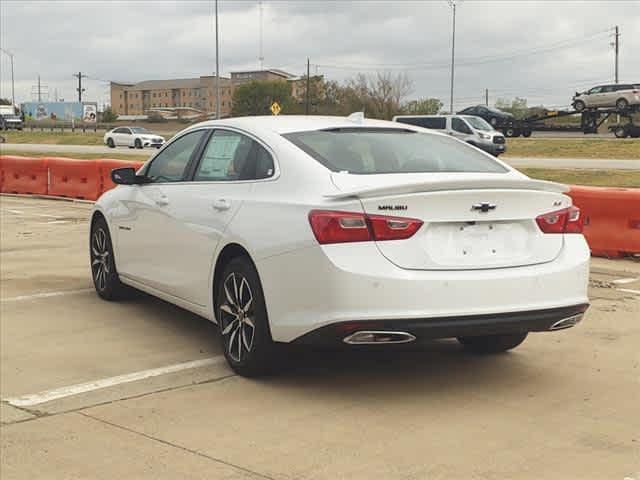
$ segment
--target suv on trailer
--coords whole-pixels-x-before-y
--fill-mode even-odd
[[[585,92],[580,93],[578,92],[574,95],[572,104],[576,111],[581,112],[586,109],[593,108],[615,108],[620,111],[624,111],[633,106],[640,105],[640,83],[634,84],[613,84],[596,86]]]
[[[506,151],[505,137],[499,132],[481,118],[470,115],[466,116],[460,115],[403,115],[392,118],[394,122],[404,123],[434,130],[439,130],[485,151],[497,157]]]

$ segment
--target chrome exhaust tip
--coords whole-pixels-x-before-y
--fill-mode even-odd
[[[581,313],[560,320],[551,325],[548,330],[552,331],[559,330],[569,328],[574,326],[581,321],[584,315],[585,314]]]
[[[391,331],[358,331],[344,338],[343,342],[347,344],[358,344],[362,345],[383,344],[396,344],[409,343],[416,340],[415,336],[407,332]]]

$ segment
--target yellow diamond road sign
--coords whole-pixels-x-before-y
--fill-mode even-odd
[[[280,105],[276,102],[275,102],[271,105],[270,109],[273,115],[279,115],[280,111],[281,113],[281,109]]]

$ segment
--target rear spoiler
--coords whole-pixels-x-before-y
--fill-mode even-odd
[[[376,197],[417,193],[460,190],[483,190],[488,189],[533,190],[560,193],[569,192],[569,187],[555,182],[527,179],[508,178],[491,180],[485,179],[474,179],[435,181],[427,181],[388,186],[373,187],[369,186],[358,187],[334,193],[323,195],[327,198],[339,200],[337,199]]]

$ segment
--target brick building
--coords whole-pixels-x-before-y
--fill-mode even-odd
[[[216,103],[216,76],[202,76],[198,78],[163,80],[150,80],[137,83],[111,82],[111,108],[117,115],[146,115],[149,109],[158,108],[174,108],[179,107],[192,109],[207,113],[215,113]],[[279,69],[265,69],[261,70],[232,72],[230,78],[220,77],[221,103],[221,116],[225,117],[231,114],[233,93],[236,86],[252,81],[287,81],[292,83],[292,92],[295,99],[305,90],[302,84],[303,80]]]

